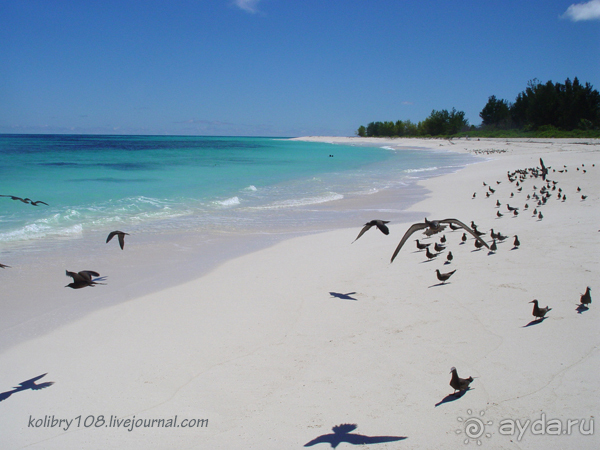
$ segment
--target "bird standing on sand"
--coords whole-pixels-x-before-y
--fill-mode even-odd
[[[492,252],[496,252],[497,250],[497,246],[496,241],[494,238],[492,245],[491,244],[490,249]]]
[[[92,276],[100,276],[100,274],[94,271],[86,270],[77,273],[68,271],[66,271],[66,275],[73,278],[73,282],[65,286],[74,289],[78,289],[83,288],[89,286],[93,286],[97,284],[104,284],[102,283],[98,283],[92,280]]]
[[[118,239],[120,247],[123,251],[124,245],[124,236],[129,234],[118,230],[116,231],[112,231],[108,236],[106,240],[106,244],[107,243],[116,235],[118,235]]]
[[[463,243],[467,241],[467,238],[466,233],[463,233],[462,237],[461,239]]]
[[[426,248],[426,257],[430,260],[438,256],[438,253],[431,253],[429,250],[429,248]]]
[[[443,285],[456,271],[456,269],[450,272],[445,273],[441,273],[438,268],[437,270],[436,268],[436,273],[438,280],[442,282]]]
[[[519,247],[520,246],[520,242],[517,235],[515,235],[514,238],[515,238],[513,243],[514,247],[513,248],[515,249]]]
[[[547,306],[543,308],[538,307],[538,301],[539,300],[535,299],[532,301],[528,303],[534,303],[533,311],[532,312],[533,316],[534,316],[540,319],[544,318],[545,314],[549,312],[552,308],[550,308]]]
[[[471,234],[484,245],[487,247],[489,246],[479,237],[469,227],[459,220],[450,218],[448,219],[429,221],[425,218],[424,223],[416,223],[410,226],[404,235],[394,252],[391,258],[391,263],[393,261],[408,238],[414,233],[419,230],[426,229],[425,233],[429,236],[442,231],[447,226],[443,224],[455,224],[463,228]]]
[[[434,248],[436,252],[439,252],[443,251],[446,247],[442,245],[441,245],[436,242],[434,245]]]
[[[447,257],[447,261],[450,262],[453,260],[453,255],[451,251],[449,251]]]
[[[591,304],[592,301],[590,292],[591,290],[592,289],[588,286],[585,293],[581,295],[580,299],[580,303],[583,305],[587,305]]]
[[[497,214],[496,214],[498,218],[500,218],[504,215],[499,212],[501,211],[497,211]]]
[[[431,245],[430,243],[424,244],[420,243],[418,239],[416,241],[416,245],[419,250],[423,250],[430,246]]]
[[[473,377],[465,378],[461,378],[458,376],[456,368],[452,367],[450,372],[452,375],[451,380],[449,384],[455,390],[454,395],[458,391],[464,391],[468,389],[470,384],[473,380]]]
[[[372,227],[375,226],[385,235],[389,235],[389,230],[387,226],[384,224],[389,223],[389,221],[377,220],[371,220],[370,222],[366,223],[356,238],[353,242],[354,242],[359,239],[362,235]]]
[[[473,242],[475,243],[474,244],[477,249],[481,249],[483,246],[483,244],[478,240],[477,240]],[[489,247],[489,245],[488,247],[486,243],[486,247],[490,248]]]
[[[541,220],[543,219],[543,216],[541,210],[538,215],[538,219]]]
[[[501,204],[499,200],[496,201],[496,205],[497,207],[501,206]]]

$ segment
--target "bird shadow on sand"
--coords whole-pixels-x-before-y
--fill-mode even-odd
[[[586,306],[582,304],[578,304],[576,311],[579,313],[577,314],[582,314],[584,312],[589,310],[589,307]]]
[[[435,260],[433,257],[432,259],[428,259],[420,262],[420,264],[424,263],[428,263],[433,261]]]
[[[0,401],[6,400],[9,397],[14,393],[30,389],[33,390],[38,390],[46,388],[54,384],[54,382],[47,382],[36,384],[35,382],[45,376],[47,374],[43,374],[38,376],[22,382],[16,387],[12,390],[0,393]]]
[[[523,328],[528,327],[542,323],[546,318],[547,317],[542,317],[544,318],[535,319],[528,323],[527,325],[523,326]]]
[[[357,301],[358,299],[350,296],[357,293],[355,292],[350,292],[345,294],[336,292],[329,292],[329,293],[331,296],[331,298],[337,298],[345,300],[352,300]]]
[[[451,264],[451,261],[448,261],[444,262],[444,265],[448,265]]]
[[[466,393],[468,391],[473,390],[470,387],[465,390],[459,392],[455,394],[455,393],[450,394],[445,397],[439,402],[435,404],[435,408],[445,403],[449,403],[450,402],[455,401],[463,397]]]
[[[497,252],[493,251],[490,250],[487,255],[489,256],[491,255],[495,255],[496,253]]]
[[[451,284],[451,282],[442,282],[429,286],[427,287],[429,288],[436,287],[440,286],[447,285]]]
[[[335,448],[342,442],[354,445],[360,445],[393,442],[407,439],[407,436],[368,436],[355,433],[350,433],[357,428],[357,424],[341,424],[332,428],[333,433],[322,435],[305,444],[304,447],[313,446],[320,443],[330,443],[331,448]]]

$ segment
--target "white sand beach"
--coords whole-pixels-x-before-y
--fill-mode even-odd
[[[391,265],[390,257],[410,223],[390,223],[388,237],[373,228],[352,244],[365,221],[387,218],[385,211],[376,211],[355,227],[297,237],[225,262],[194,280],[166,288],[158,279],[148,294],[122,302],[114,301],[126,284],[116,273],[126,268],[113,267],[109,285],[75,290],[49,285],[47,272],[35,276],[46,283],[21,298],[18,287],[10,287],[11,302],[21,301],[27,312],[7,310],[1,334],[6,348],[0,355],[0,407],[4,417],[0,440],[6,449],[295,449],[309,445],[317,449],[457,449],[466,445],[498,449],[600,449],[600,319],[597,302],[578,310],[580,296],[589,285],[594,300],[600,293],[600,140],[412,139],[305,137],[323,142],[467,152],[481,156],[481,162],[451,174],[418,182],[429,191],[428,197],[408,209],[420,218],[474,221],[490,245],[490,229],[508,236],[495,253],[475,249],[473,237],[461,244],[462,232],[448,229],[427,239],[421,232],[411,237]],[[558,183],[543,207],[525,197],[545,185],[541,178],[527,177],[518,187],[507,179],[508,171],[540,166],[540,156],[549,168],[548,178]],[[447,249],[431,262],[415,246],[415,238],[432,244],[445,234]],[[451,396],[450,370],[454,365],[460,376],[475,378],[463,396]],[[10,391],[21,382],[46,373],[37,383],[55,382],[44,389]],[[552,308],[543,321],[533,322],[532,299]],[[1,271],[3,285],[11,285],[11,277],[26,279],[13,268]],[[445,285],[436,280],[435,270],[456,272]],[[60,292],[60,300],[49,306],[45,289]],[[125,247],[129,264],[133,264],[136,248]],[[71,316],[75,319],[56,327],[44,326]],[[507,203],[520,209],[517,217],[508,212]],[[448,249],[455,255],[450,264],[445,264]],[[543,220],[532,214],[535,207],[543,212]],[[522,244],[512,250],[515,234]],[[144,249],[143,257],[148,258],[153,249]],[[567,198],[558,200],[558,188]]]

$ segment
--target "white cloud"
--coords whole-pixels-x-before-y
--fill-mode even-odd
[[[234,0],[234,5],[247,12],[252,13],[257,13],[258,11],[258,4],[260,0]]]
[[[600,0],[591,0],[585,3],[573,4],[569,6],[565,12],[561,17],[569,19],[572,21],[597,20],[600,20]]]

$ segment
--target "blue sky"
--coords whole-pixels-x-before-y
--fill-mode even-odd
[[[424,120],[433,109],[464,110],[471,124],[480,124],[479,113],[491,95],[513,101],[531,79],[559,82],[576,77],[600,90],[600,0],[576,4],[572,1],[546,0],[515,1],[319,0],[88,0],[0,0],[0,133],[75,133],[297,136],[306,135],[353,135],[358,126],[379,120]]]

